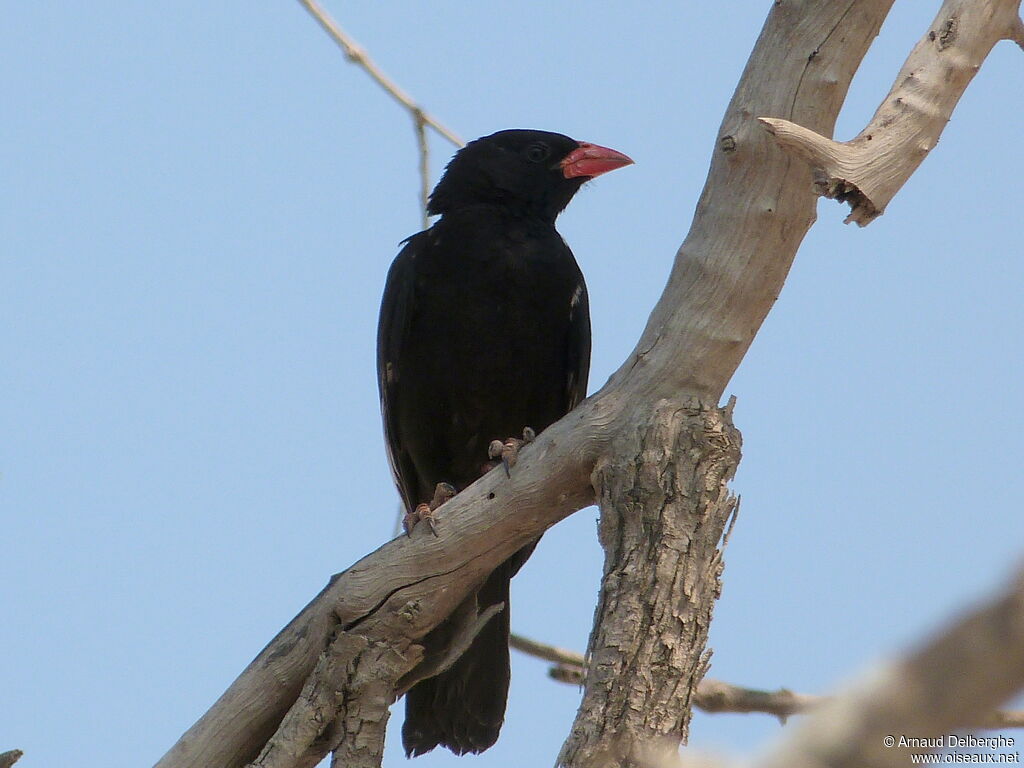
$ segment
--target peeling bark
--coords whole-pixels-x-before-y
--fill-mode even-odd
[[[260,754],[247,768],[314,768],[328,752],[334,750],[336,764],[356,768],[379,766],[383,754],[385,729],[389,714],[388,707],[394,702],[399,679],[422,660],[423,650],[420,646],[405,644],[399,647],[389,641],[372,642],[365,636],[339,630],[328,648],[320,657],[296,701]]]

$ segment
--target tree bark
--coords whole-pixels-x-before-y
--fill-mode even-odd
[[[731,422],[731,409],[709,408],[695,400],[685,403],[665,400],[656,407],[648,422],[621,436],[606,459],[599,462],[594,472],[594,486],[599,489],[601,511],[600,538],[606,554],[603,580],[589,648],[585,696],[574,728],[558,762],[569,768],[600,768],[635,763],[655,745],[663,743],[672,754],[687,737],[692,695],[707,670],[709,655],[705,650],[714,602],[720,594],[723,563],[718,545],[738,502],[726,489],[740,459],[740,435]]]
[[[372,642],[365,636],[338,630],[328,649],[320,657],[298,698],[260,754],[247,768],[314,768],[328,751],[334,750],[337,764],[353,768],[372,768],[379,765],[383,754],[385,729],[399,680],[423,658],[422,647],[407,644],[397,649],[391,642]]]

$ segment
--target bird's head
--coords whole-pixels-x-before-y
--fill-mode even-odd
[[[572,139],[564,135],[541,131],[516,129],[503,131],[472,141],[459,151],[449,163],[443,176],[429,197],[428,214],[438,215],[472,205],[495,204],[554,221],[583,183],[601,174],[633,163],[629,157],[612,149]]]

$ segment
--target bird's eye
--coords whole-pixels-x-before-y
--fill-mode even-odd
[[[550,148],[544,144],[537,143],[529,146],[526,150],[525,154],[528,160],[532,162],[541,162],[549,157],[550,153]]]

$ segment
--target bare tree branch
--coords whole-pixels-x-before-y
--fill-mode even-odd
[[[1021,44],[1019,0],[946,0],[931,26],[909,55],[890,91],[867,126],[854,139],[841,143],[789,120],[763,117],[759,121],[783,149],[801,158],[816,171],[815,185],[820,195],[851,204],[851,212],[845,221],[864,226],[883,213],[886,206],[934,147],[960,99],[994,45],[1009,34]]]
[[[786,689],[767,691],[742,687],[706,678],[700,682],[694,695],[694,705],[705,712],[760,713],[771,714],[781,718],[807,710],[825,701],[823,697],[794,693]],[[523,653],[556,664],[549,671],[549,676],[560,682],[582,686],[585,677],[586,661],[582,654],[535,641],[518,635],[511,635],[509,646]]]
[[[345,759],[339,764],[354,768],[378,766],[383,752],[384,730],[388,717],[388,708],[394,700],[397,681],[422,659],[422,647],[406,646],[400,653],[386,644],[370,642],[366,637],[338,631],[327,650],[321,655],[295,703],[250,768],[314,768],[330,750],[337,750],[336,755],[344,753]]]
[[[703,711],[709,713],[761,713],[773,715],[783,721],[791,715],[806,711],[819,704],[823,699],[817,696],[797,693],[784,688],[769,691],[738,686],[716,680],[706,679],[701,681],[694,696],[694,704]]]
[[[514,633],[510,635],[509,647],[525,654],[559,665],[577,667],[582,671],[586,664],[584,656],[580,653],[536,641]]]
[[[510,479],[501,470],[490,473],[437,510],[438,537],[418,528],[411,537],[399,536],[330,581],[329,585],[265,648],[211,708],[160,761],[161,768],[172,766],[243,766],[255,758],[292,705],[336,629],[376,638],[389,637],[397,647],[405,639],[413,644],[452,612],[498,565],[556,521],[594,501],[587,471],[609,425],[596,420],[580,430],[572,419],[564,419],[523,450]],[[609,414],[621,407],[608,408],[618,398],[606,398],[583,408]]]
[[[706,678],[700,682],[694,695],[694,705],[706,713],[760,713],[773,715],[783,720],[791,715],[807,713],[831,700],[829,696],[797,693],[785,688],[774,690],[764,690],[735,685],[723,681]],[[523,653],[556,664],[549,671],[549,676],[556,681],[579,686],[584,682],[586,664],[584,656],[577,652],[556,647],[517,635],[512,635],[509,646]],[[974,724],[985,729],[1024,728],[1024,710],[997,710]]]

